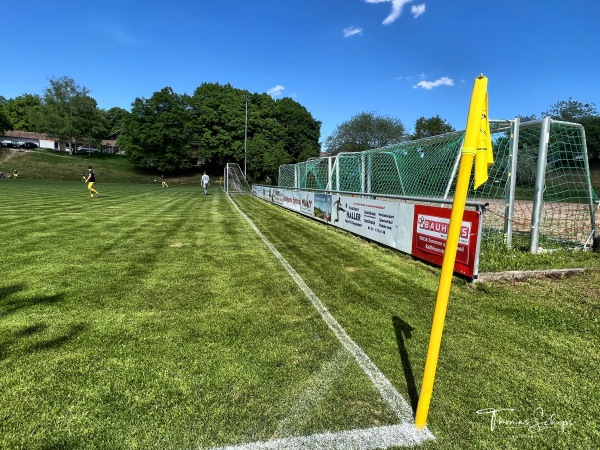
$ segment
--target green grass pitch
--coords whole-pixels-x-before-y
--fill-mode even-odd
[[[395,425],[397,417],[278,261],[218,187],[213,185],[209,196],[202,195],[199,186],[99,183],[100,198],[90,199],[83,183],[0,180],[0,219],[2,250],[0,261],[0,448],[23,449],[207,448]],[[419,448],[461,449],[466,448],[593,448],[600,440],[600,395],[596,376],[600,372],[599,271],[591,271],[565,279],[474,285],[455,279],[451,295],[428,425],[436,438]],[[332,315],[414,408],[418,397],[440,271],[407,257],[246,196],[233,199],[324,303]],[[501,409],[496,424],[482,410]]]

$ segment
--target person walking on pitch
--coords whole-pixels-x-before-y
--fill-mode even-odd
[[[208,175],[204,172],[201,180],[205,196],[208,192],[208,188],[210,180]]]

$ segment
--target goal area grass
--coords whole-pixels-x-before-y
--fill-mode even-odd
[[[98,183],[99,198],[90,198],[83,183],[27,180],[0,180],[2,251],[0,267],[0,448],[46,449],[51,448],[104,449],[125,448],[207,449],[325,433],[339,433],[398,424],[398,418],[281,264],[235,206],[234,202],[296,271],[342,327],[414,409],[418,399],[440,270],[393,251],[248,196],[227,197],[215,184],[205,197],[199,186],[119,183]],[[565,278],[476,284],[454,279],[428,422],[435,439],[418,448],[462,449],[467,448],[593,448],[600,440],[600,394],[596,377],[600,370],[599,322],[600,270],[591,270]]]

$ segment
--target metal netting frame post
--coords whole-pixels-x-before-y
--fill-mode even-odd
[[[550,132],[551,119],[548,117],[542,119],[537,159],[536,174],[534,191],[533,210],[531,225],[530,244],[530,253],[538,253],[541,216],[542,208],[544,199],[543,199],[547,161],[548,147]]]
[[[365,152],[361,153],[361,192],[366,192],[366,182],[365,175],[366,171],[365,156]]]
[[[518,153],[518,149],[520,122],[520,118],[515,118],[511,123],[511,137],[509,153],[510,165],[509,179],[507,184],[506,201],[506,212],[504,221],[505,243],[508,249],[512,247],[516,192],[517,173]]]
[[[580,130],[582,134],[583,149],[584,153],[583,158],[586,176],[588,183],[588,187],[590,202],[590,212],[592,229],[590,237],[592,241],[599,235],[596,231],[596,209],[594,206],[594,192],[591,181],[591,177],[589,169],[589,164],[586,139],[584,126],[578,123],[577,126]],[[598,203],[598,207],[600,210],[600,200]]]
[[[458,170],[462,154],[460,150],[456,156],[452,171],[450,176],[448,182],[443,198],[445,199],[448,198],[453,182],[456,177]],[[462,149],[464,141],[464,136],[459,148]]]

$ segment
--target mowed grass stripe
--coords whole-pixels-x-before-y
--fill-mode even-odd
[[[98,190],[106,196],[91,200],[79,184],[24,182],[0,193],[4,202],[20,212],[3,231],[13,247],[0,262],[0,372],[0,446],[10,448],[127,448],[150,447],[173,448],[210,447],[272,438],[369,427],[394,423],[394,416],[355,364],[342,364],[330,384],[320,390],[306,381],[339,360],[339,345],[270,253],[219,191],[203,197],[197,188],[159,189],[155,186],[107,184]],[[305,392],[311,392],[310,407],[297,408]],[[64,202],[70,214],[81,214],[80,221],[61,216]],[[293,423],[285,420],[292,415],[299,418]]]

